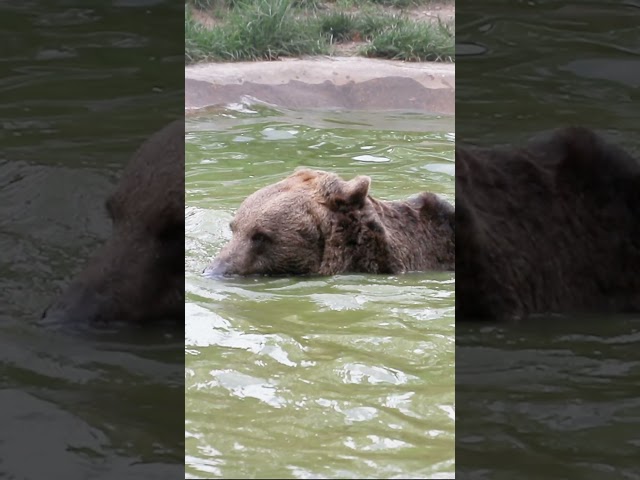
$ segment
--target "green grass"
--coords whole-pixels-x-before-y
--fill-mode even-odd
[[[452,27],[440,23],[434,24],[405,23],[396,28],[383,31],[372,39],[371,44],[366,47],[363,52],[367,56],[409,61],[455,61],[455,35]]]
[[[317,23],[307,19],[296,19],[291,13],[291,4],[289,0],[261,0],[254,3],[247,3],[241,8],[236,8],[230,11],[225,23],[217,27],[208,29],[196,23],[187,7],[185,19],[185,56],[188,63],[210,60],[223,60],[230,61],[267,59],[272,60],[283,57],[328,53],[328,46],[319,31]]]
[[[392,6],[400,9],[405,8],[416,5],[420,4],[414,0],[369,0],[373,3],[378,4],[385,6]]]
[[[197,9],[203,10],[212,9],[218,2],[215,0],[190,0],[185,3]]]
[[[359,53],[368,56],[413,61],[453,61],[455,54],[455,33],[452,26],[436,23],[417,22],[397,14],[387,13],[370,5],[369,0],[351,0],[367,7],[349,13],[336,8],[328,9],[317,0],[190,0],[185,6],[185,59],[187,63],[209,61],[272,60],[280,58],[330,53],[331,45],[351,40],[371,42]],[[194,8],[203,9],[214,14],[218,21],[211,27],[205,27],[194,19]]]
[[[242,8],[247,5],[256,3],[256,0],[186,0],[185,4],[202,11],[229,10],[236,8]],[[317,9],[322,4],[322,0],[291,0],[290,4],[294,7],[310,9]],[[357,2],[363,0],[354,0]]]
[[[435,4],[440,5],[455,5],[455,0],[377,0],[328,0],[328,3],[334,3],[339,6],[347,8],[357,8],[366,7],[370,5],[378,5],[388,7],[393,7],[399,9],[404,9],[412,7],[428,7]]]
[[[208,11],[219,9],[230,9],[242,4],[245,0],[187,0],[185,3],[192,6],[197,9],[201,10]]]
[[[333,12],[319,16],[320,29],[323,34],[328,36],[332,42],[338,42],[354,40],[370,40],[385,31],[395,29],[409,22],[404,18],[392,15],[371,12],[355,13]]]

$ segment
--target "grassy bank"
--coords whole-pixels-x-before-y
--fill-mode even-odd
[[[191,0],[185,4],[185,58],[187,63],[210,61],[272,60],[280,58],[322,54],[337,54],[356,55],[412,61],[455,61],[455,35],[453,18],[441,19],[430,13],[429,6],[434,3],[426,0],[336,0],[331,2],[316,0]],[[454,3],[448,0],[443,4]]]

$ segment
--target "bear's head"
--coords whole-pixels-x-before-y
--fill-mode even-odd
[[[295,173],[275,184],[265,187],[248,197],[241,205],[231,223],[232,238],[204,273],[209,276],[238,275],[281,275],[332,274],[344,269],[344,259],[336,259],[343,254],[334,250],[348,249],[350,241],[358,241],[342,234],[342,240],[348,244],[340,246],[327,244],[339,234],[354,230],[353,226],[365,224],[368,229],[382,233],[382,227],[377,224],[373,208],[369,203],[368,195],[371,179],[366,176],[359,176],[349,181],[344,181],[335,174],[307,169],[297,169]]]
[[[112,223],[112,234],[87,263],[62,294],[42,314],[42,324],[61,325],[74,325],[122,322],[155,322],[168,320],[181,326],[184,307],[184,120],[171,123],[145,141],[129,162],[114,193],[106,200],[106,208]]]

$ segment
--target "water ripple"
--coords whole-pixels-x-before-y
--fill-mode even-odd
[[[189,119],[187,127],[186,292],[186,383],[187,475],[192,478],[203,478],[209,471],[221,476],[293,476],[297,478],[366,478],[370,477],[449,478],[453,470],[454,408],[453,376],[454,354],[454,285],[452,273],[425,273],[400,276],[342,275],[326,278],[258,278],[214,280],[203,278],[200,272],[230,238],[229,222],[241,201],[253,191],[278,180],[299,165],[334,171],[349,178],[357,174],[371,175],[373,195],[387,199],[405,198],[426,188],[453,200],[454,182],[448,165],[453,166],[454,136],[448,120],[410,115],[298,112],[269,108],[236,106]]]

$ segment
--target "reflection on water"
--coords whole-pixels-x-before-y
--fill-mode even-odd
[[[538,131],[570,124],[579,124],[605,131],[623,144],[629,144],[637,130],[637,95],[640,43],[637,26],[640,19],[640,9],[630,1],[611,4],[594,1],[567,2],[555,0],[524,2],[475,2],[464,0],[456,15],[457,39],[464,55],[467,44],[479,44],[486,49],[485,55],[465,56],[457,66],[457,95],[456,116],[459,139],[466,142],[481,142],[485,144],[519,141]]]
[[[64,1],[39,2],[3,2],[0,6],[0,43],[4,46],[3,73],[0,85],[3,101],[0,107],[0,287],[0,435],[0,478],[174,478],[182,474],[183,448],[176,444],[175,430],[181,431],[182,414],[168,416],[166,412],[183,403],[182,338],[159,332],[125,331],[78,338],[44,330],[35,324],[43,309],[64,286],[110,230],[102,202],[111,191],[125,162],[147,135],[171,120],[180,86],[159,75],[169,62],[182,61],[182,56],[167,55],[173,47],[169,38],[153,38],[153,29],[133,32],[137,25],[166,26],[172,15],[182,16],[182,8],[162,1],[140,2],[97,2],[77,8]],[[123,17],[132,23],[123,27]]]
[[[522,472],[523,465],[531,465],[528,478],[637,478],[637,453],[640,445],[637,386],[640,379],[640,355],[636,352],[640,338],[640,319],[636,317],[602,318],[555,318],[539,319],[526,325],[504,327],[457,325],[456,366],[459,417],[458,444],[458,475],[486,471],[488,478],[508,479]]]
[[[638,478],[637,454],[640,443],[636,386],[640,380],[640,359],[638,349],[640,318],[571,318],[557,317],[502,327],[457,324],[456,359],[458,414],[457,447],[457,474],[466,478],[508,479],[515,478]],[[457,5],[457,40],[463,44],[482,45],[485,54],[469,55],[457,63],[456,133],[460,141],[487,145],[518,142],[538,132],[569,124],[581,124],[603,132],[639,157],[637,93],[640,44],[639,30],[640,10],[636,2],[607,3],[592,1],[473,2],[464,0]]]
[[[254,190],[285,177],[298,165],[334,171],[348,179],[360,173],[372,176],[372,195],[384,199],[398,199],[429,189],[453,201],[453,119],[419,115],[300,112],[236,105],[187,122],[186,357],[186,469],[188,478],[232,477],[339,478],[451,478],[454,471],[454,329],[453,325],[454,281],[453,273],[428,273],[399,276],[344,275],[327,278],[261,278],[210,280],[199,274],[230,237],[228,223],[241,201]]]

